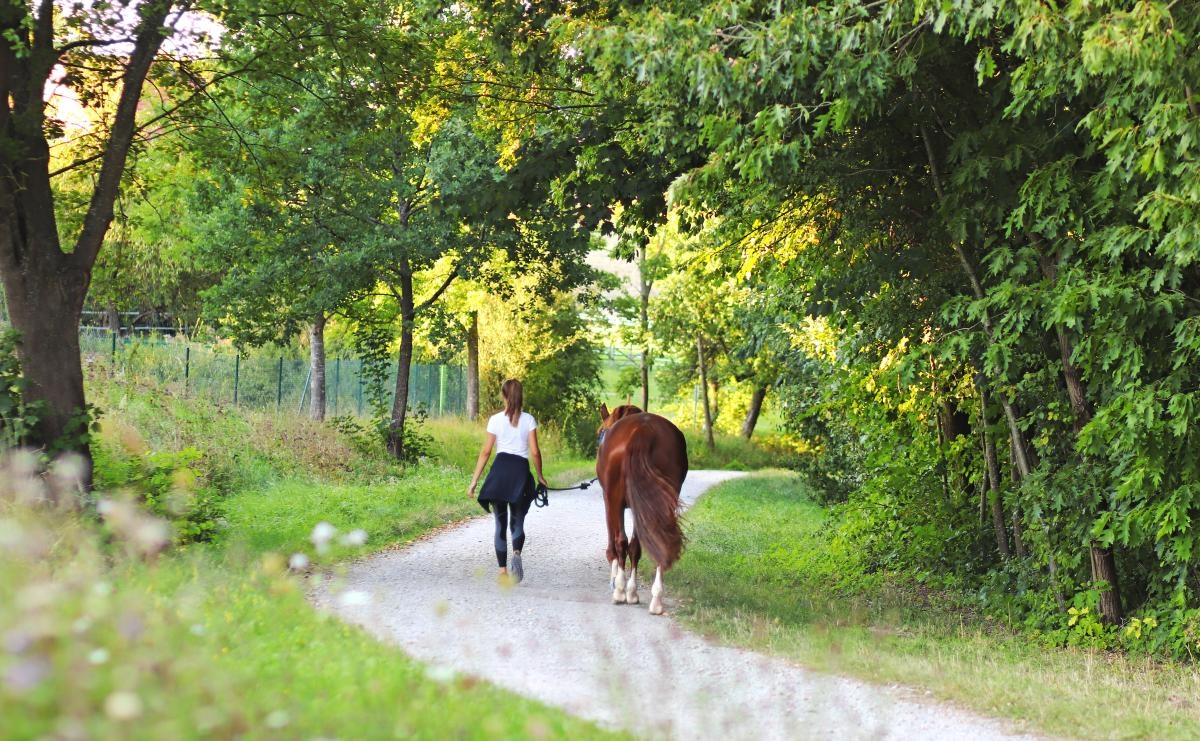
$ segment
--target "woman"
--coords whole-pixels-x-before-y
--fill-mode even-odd
[[[495,519],[494,545],[501,579],[508,577],[506,531],[511,526],[513,552],[512,575],[517,583],[524,579],[521,555],[525,539],[523,523],[535,493],[533,479],[530,473],[529,460],[533,461],[539,484],[547,485],[542,472],[542,462],[536,434],[537,424],[533,416],[523,411],[523,386],[518,380],[510,379],[503,383],[501,391],[505,406],[504,411],[495,413],[488,421],[486,438],[480,452],[467,496],[474,497],[480,475],[495,447],[497,455],[477,499],[486,512],[490,507]]]

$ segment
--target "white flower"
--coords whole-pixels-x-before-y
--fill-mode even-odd
[[[337,531],[335,527],[329,523],[322,521],[317,524],[314,528],[311,535],[311,540],[319,553],[324,553],[328,546],[329,541],[333,538]]]
[[[308,568],[310,562],[307,556],[302,553],[295,553],[290,558],[288,564],[290,569],[294,571],[302,571]]]
[[[280,729],[288,725],[290,718],[289,714],[284,710],[277,710],[270,713],[265,719],[265,723],[268,728],[275,729]]]
[[[367,540],[367,534],[365,530],[361,529],[355,529],[344,535],[341,540],[342,545],[353,547],[359,547],[364,545]]]
[[[454,670],[447,666],[431,666],[426,671],[426,676],[434,681],[442,683],[447,683],[453,680],[455,675]]]
[[[371,601],[371,593],[358,590],[348,590],[341,593],[339,597],[339,603],[344,607],[359,606],[368,605]]]
[[[110,654],[105,648],[96,648],[88,654],[88,661],[94,665],[99,665],[107,662]]]
[[[137,694],[127,691],[117,691],[107,697],[104,705],[106,714],[111,718],[118,721],[126,721],[136,719],[143,713],[143,703]]]

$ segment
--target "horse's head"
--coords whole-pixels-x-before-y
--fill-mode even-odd
[[[599,410],[601,421],[600,430],[608,429],[620,419],[631,414],[639,413],[643,410],[636,406],[631,404],[626,404],[615,407],[610,411],[606,404],[602,404]]]
[[[618,421],[622,418],[642,411],[640,408],[631,404],[626,404],[615,407],[610,411],[606,404],[602,404],[599,410],[601,419],[601,424],[598,430],[599,443],[603,443],[607,431]]]

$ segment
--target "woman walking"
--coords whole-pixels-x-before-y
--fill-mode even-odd
[[[535,495],[534,481],[528,464],[532,460],[539,484],[547,485],[542,472],[542,461],[536,433],[537,424],[533,416],[523,411],[523,387],[519,380],[509,379],[504,382],[501,390],[505,408],[488,419],[486,438],[480,451],[467,496],[474,497],[480,476],[494,448],[497,455],[478,495],[478,501],[485,510],[492,509],[495,521],[494,545],[501,578],[508,576],[506,530],[511,530],[513,554],[512,577],[519,583],[523,578],[521,555],[525,540],[524,520]]]

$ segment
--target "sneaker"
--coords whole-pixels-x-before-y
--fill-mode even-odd
[[[511,572],[515,582],[520,583],[523,579],[523,567],[521,555],[520,551],[515,551],[513,555],[511,566]]]

